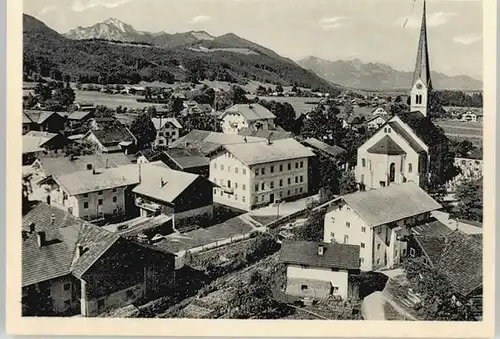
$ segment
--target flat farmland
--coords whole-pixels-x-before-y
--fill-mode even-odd
[[[480,122],[471,122],[449,121],[439,121],[435,124],[439,126],[444,130],[446,135],[454,137],[479,138],[482,138],[483,134],[483,124]]]
[[[160,107],[164,104],[141,103],[136,100],[137,99],[145,98],[142,96],[126,95],[112,94],[107,94],[99,92],[89,91],[75,91],[75,102],[86,101],[94,103],[96,105],[102,105],[110,107],[115,108],[119,106],[126,107],[132,109],[142,109],[146,107],[153,106]]]
[[[286,102],[292,105],[296,113],[296,117],[299,117],[301,114],[309,112],[313,110],[321,100],[321,98],[307,97],[285,97],[263,96],[258,96],[259,100],[274,101],[284,103]],[[253,97],[255,96],[250,96]]]

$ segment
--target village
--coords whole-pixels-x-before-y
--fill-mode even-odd
[[[445,105],[436,107],[427,44],[425,3],[411,90],[395,92],[347,90],[337,92],[261,83],[236,84],[203,82],[168,85],[88,85],[67,81],[38,81],[25,88],[22,116],[22,307],[24,316],[243,319],[416,320],[445,320],[478,321],[482,319],[482,175],[482,108]],[[106,105],[74,97],[91,97],[92,92],[115,104]]]

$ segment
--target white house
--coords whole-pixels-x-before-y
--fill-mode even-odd
[[[388,112],[382,107],[378,107],[372,111],[372,114],[375,116],[379,115],[383,116],[387,116],[388,114]]]
[[[301,196],[308,193],[308,158],[315,155],[309,148],[302,145],[296,140],[290,138],[271,141],[267,140],[224,145],[218,148],[210,154],[210,162],[209,179],[218,186],[214,189],[214,202],[222,204],[238,209],[248,211],[257,207],[266,205],[280,199],[284,199]]]
[[[482,113],[475,113],[471,111],[466,111],[468,112],[463,113],[460,118],[460,121],[469,122],[477,122],[482,121],[483,116]]]
[[[286,265],[286,269],[287,281],[285,293],[293,296],[302,297],[310,297],[320,299],[326,299],[332,296],[337,296],[344,300],[357,294],[354,287],[349,280],[349,275],[358,274],[360,262],[359,260],[360,250],[359,246],[331,243],[320,243],[304,241],[285,241],[282,245],[280,256],[280,261]]]
[[[374,130],[380,128],[387,120],[385,117],[385,115],[374,115],[374,116],[368,119],[365,123],[367,127],[367,129],[372,130]]]
[[[275,129],[275,115],[266,108],[259,104],[236,104],[229,108],[219,117],[222,122],[222,129],[224,133],[238,134],[241,128],[246,127],[257,129],[265,129],[263,130]]]
[[[155,146],[166,146],[175,141],[179,138],[180,132],[182,126],[177,119],[173,118],[163,118],[153,118],[151,119],[155,127],[157,133],[154,143]]]
[[[321,206],[326,209],[324,224],[324,242],[329,242],[355,245],[360,246],[360,265],[362,271],[369,271],[384,268],[389,268],[400,262],[406,255],[406,244],[407,238],[410,234],[411,228],[432,221],[431,212],[440,209],[441,205],[433,199],[415,183],[404,183],[374,190],[358,192],[339,197]]]
[[[388,186],[393,183],[402,183],[408,181],[412,181],[420,184],[426,177],[429,162],[428,155],[429,148],[426,144],[414,131],[411,127],[402,120],[400,116],[395,116],[385,124],[371,137],[362,145],[358,149],[357,154],[358,158],[355,172],[357,181],[363,188],[371,189]]]

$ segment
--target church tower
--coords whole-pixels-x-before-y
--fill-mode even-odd
[[[412,87],[410,94],[410,111],[420,111],[425,116],[427,116],[429,103],[429,95],[432,90],[432,86],[427,37],[426,14],[426,2],[424,0],[423,11],[419,41],[417,53],[415,69],[413,74]]]

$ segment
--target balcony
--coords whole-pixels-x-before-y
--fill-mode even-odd
[[[234,194],[234,188],[227,187],[225,186],[221,186],[221,189],[224,193],[229,194]]]
[[[145,201],[141,198],[137,198],[136,201],[136,206],[142,209],[147,210],[152,212],[156,212],[162,207],[159,205],[154,203],[150,203]]]

